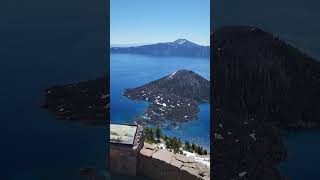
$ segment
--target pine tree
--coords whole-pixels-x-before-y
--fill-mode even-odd
[[[198,154],[201,155],[203,155],[203,149],[200,145],[199,147],[199,151]]]
[[[196,145],[193,143],[192,142],[191,149],[193,151],[197,150],[196,149]]]
[[[190,143],[187,141],[186,140],[184,147],[184,148],[186,151],[190,151]]]
[[[165,142],[165,144],[167,149],[171,149],[172,147],[169,139],[168,138]]]
[[[207,150],[204,150],[203,153],[205,155],[207,155],[208,154]]]
[[[174,142],[175,142],[174,148],[174,152],[177,153],[179,152],[179,143],[176,139]]]
[[[154,143],[154,137],[153,130],[150,128],[146,128],[145,131],[146,141],[149,143]]]
[[[195,145],[195,153],[199,154],[199,150],[200,150],[199,146]]]
[[[165,142],[166,140],[167,142],[168,138],[165,134],[164,139]]]
[[[155,142],[154,135],[154,133],[152,129],[150,129],[150,138],[151,142]]]
[[[162,138],[162,133],[160,128],[158,125],[155,131],[155,135],[159,144],[160,141],[161,136]]]

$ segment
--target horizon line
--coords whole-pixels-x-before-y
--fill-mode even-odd
[[[129,43],[131,42],[127,43],[111,43],[110,41],[110,46],[116,46],[114,45],[120,46],[135,45],[135,46],[148,45],[160,43],[164,43],[173,42],[179,39],[186,39],[184,38],[179,38],[172,41],[158,42],[156,42],[140,43],[135,42]],[[205,46],[210,46],[210,41],[209,44],[205,44],[192,41],[191,41],[187,39],[185,40],[187,40],[198,45]]]

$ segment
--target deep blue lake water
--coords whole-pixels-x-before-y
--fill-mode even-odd
[[[210,76],[210,59],[175,57],[158,57],[138,55],[128,54],[111,54],[110,63],[110,89],[111,105],[110,103],[111,111],[111,122],[118,123],[127,123],[131,124],[136,115],[142,115],[144,109],[148,106],[148,102],[138,102],[129,100],[122,95],[124,89],[137,87],[149,82],[160,78],[181,69],[191,70],[199,74],[209,80]],[[201,145],[205,147],[209,150],[210,144],[210,104],[200,104],[200,112],[198,115],[198,120],[184,123],[179,123],[177,128],[164,128],[163,131],[165,135],[179,137],[183,141],[187,140]]]
[[[0,151],[1,157],[0,172],[0,179],[7,180],[64,180],[79,179],[79,171],[80,167],[96,166],[99,171],[105,169],[107,144],[106,139],[108,132],[103,128],[87,127],[54,119],[54,115],[41,108],[45,89],[53,85],[77,82],[96,78],[105,74],[107,70],[107,62],[104,56],[104,40],[103,23],[100,27],[96,17],[89,18],[77,16],[73,17],[45,17],[41,16],[21,17],[13,16],[9,18],[0,18],[1,25],[0,32],[0,80],[1,84],[0,93],[0,105],[1,123],[0,130],[1,146]]]
[[[288,149],[288,158],[286,161],[282,162],[280,166],[281,172],[291,180],[299,180],[303,179],[314,180],[319,179],[319,174],[320,154],[319,156],[320,148],[320,132],[316,130],[306,130],[299,132],[288,132],[285,137],[285,144]]]

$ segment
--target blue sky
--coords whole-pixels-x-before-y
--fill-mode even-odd
[[[173,41],[179,38],[184,38],[196,43],[204,45],[210,45],[210,0],[110,0],[110,44],[142,44],[147,43],[168,42]]]

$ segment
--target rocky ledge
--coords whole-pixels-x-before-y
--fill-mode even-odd
[[[43,107],[54,113],[58,119],[74,121],[92,125],[104,125],[108,124],[107,120],[109,111],[109,94],[107,94],[107,88],[108,82],[106,77],[93,80],[72,84],[55,86],[48,88],[45,92],[45,101]]]
[[[210,173],[209,168],[205,165],[194,161],[193,159],[180,154],[174,154],[174,153],[164,149],[160,149],[156,147],[149,144],[145,143],[138,157],[138,174],[144,176],[148,177],[152,179],[161,179],[174,180],[178,179],[191,180],[198,180],[202,179],[209,180],[210,178]]]
[[[137,119],[138,123],[143,124],[150,124],[157,123],[163,121],[169,120],[173,122],[183,122],[193,120],[197,118],[197,114],[199,111],[198,103],[205,102],[209,102],[210,90],[210,82],[199,75],[191,71],[185,70],[180,70],[157,80],[149,83],[140,87],[129,89],[124,89],[124,96],[128,97],[129,99],[141,101],[146,101],[151,102],[149,106],[144,112],[144,116]]]

